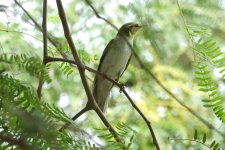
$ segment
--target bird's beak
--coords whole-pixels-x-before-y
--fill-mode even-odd
[[[143,27],[143,25],[138,25],[140,26],[136,27],[136,31],[137,31]]]

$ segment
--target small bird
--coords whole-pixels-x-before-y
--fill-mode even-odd
[[[133,38],[135,34],[143,25],[141,26],[136,23],[130,22],[132,23],[127,23],[122,26],[119,30],[115,38],[110,41],[106,47],[100,60],[100,63],[98,67],[98,72],[102,73],[114,80],[118,81],[128,66],[130,60],[132,55],[132,50],[130,46],[131,45],[132,47],[133,42]],[[93,95],[100,109],[104,112],[105,112],[108,105],[108,100],[107,98],[112,87],[113,87],[113,83],[109,81],[102,76],[96,74],[94,82],[93,91]],[[92,109],[91,103],[87,103],[86,107],[84,108],[73,117],[72,120],[76,120],[79,116]],[[69,122],[59,129],[59,131],[61,131],[67,128],[71,123]],[[129,41],[130,45],[128,43]]]
[[[115,38],[110,41],[107,45],[100,60],[100,63],[98,67],[98,72],[105,74],[107,76],[112,79],[116,81],[120,80],[119,79],[127,68],[131,58],[132,54],[132,50],[129,45],[128,41],[132,47],[133,43],[133,38],[135,34],[142,26],[141,26],[136,23],[130,22],[132,23],[127,23],[122,26],[119,30]],[[93,91],[93,95],[100,109],[104,112],[105,112],[108,105],[108,96],[111,89],[113,87],[113,83],[109,81],[102,76],[96,74],[94,82]]]

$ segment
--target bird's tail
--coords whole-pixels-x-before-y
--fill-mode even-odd
[[[107,97],[105,98],[100,96],[101,94],[97,92],[97,91],[94,87],[93,94],[93,95],[98,105],[102,112],[106,112],[106,109],[108,105],[108,101],[107,100],[106,101]]]
[[[105,79],[103,79],[99,81],[102,81],[100,82],[96,81],[93,88],[93,95],[99,107],[102,111],[102,112],[106,112],[106,110],[108,106],[109,99],[108,98],[109,93],[112,87],[112,83],[111,83]]]

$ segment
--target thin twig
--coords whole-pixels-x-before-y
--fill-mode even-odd
[[[86,2],[91,8],[95,14],[97,18],[98,18],[105,21],[107,23],[118,31],[120,29],[118,28],[112,23],[108,20],[100,15],[93,5],[91,4],[90,0],[85,0]]]
[[[28,33],[22,32],[23,31],[18,31],[6,29],[0,29],[0,31],[11,33],[14,33],[12,34],[16,33],[26,35],[31,37],[38,41],[43,42],[43,41]]]
[[[147,125],[148,127],[153,140],[153,142],[155,145],[157,149],[158,150],[160,150],[160,148],[156,137],[152,126],[150,120],[148,119],[147,118],[143,113],[133,101],[126,91],[125,90],[124,88],[121,88],[121,90],[130,102],[135,109],[140,115],[143,119]]]
[[[210,147],[210,146],[206,144],[201,141],[196,140],[192,139],[180,139],[168,138],[169,140],[180,141],[186,141],[199,143],[203,145],[209,149],[211,150],[213,147]],[[219,150],[223,150],[223,148],[219,148]]]
[[[42,43],[44,42],[42,40],[37,38],[33,35],[25,32],[13,30],[5,29],[0,29],[0,32],[5,32],[14,34],[15,33],[25,35],[31,37],[36,40]],[[51,46],[48,46],[49,49],[53,49]],[[54,51],[55,50],[57,49],[54,49]],[[58,47],[54,47],[56,48]]]
[[[17,0],[14,0],[14,1],[23,11],[34,24],[37,28],[39,31],[43,32],[43,30],[41,26],[41,24],[40,26],[37,22],[29,13]],[[57,48],[55,49],[59,49],[59,44],[54,40],[53,36],[49,33],[47,34],[47,38],[51,43],[53,45]],[[67,56],[63,53],[60,51],[59,51],[61,55],[65,58],[67,58]]]
[[[47,31],[48,33],[47,28],[47,0],[44,0],[43,3],[43,20],[42,25],[43,41],[43,65],[46,65],[46,59],[48,56],[48,54],[47,50],[48,52],[47,41],[47,34],[48,36]],[[39,82],[37,90],[37,94],[40,99],[41,97],[42,88],[43,82],[43,74],[41,73],[39,78]]]
[[[132,50],[135,57],[138,63],[144,71],[148,73],[163,90],[168,94],[175,100],[183,107],[199,120],[201,122],[205,125],[210,129],[212,129],[218,133],[222,136],[225,137],[225,134],[220,131],[206,120],[202,117],[200,116],[193,110],[185,104],[183,103],[181,99],[180,99],[168,89],[166,87],[150,70],[146,67],[132,47],[128,41],[127,43]],[[118,31],[118,28],[108,20],[100,15],[98,12],[90,2],[89,0],[85,0],[87,3],[92,9],[95,14],[98,18],[103,20],[111,26],[116,30]]]
[[[65,38],[66,38],[70,48],[73,55],[73,57],[77,65],[78,70],[81,78],[82,83],[86,93],[88,100],[86,107],[90,107],[90,109],[93,109],[98,115],[104,124],[109,130],[112,134],[117,142],[121,142],[120,141],[119,137],[116,131],[111,125],[105,117],[99,107],[95,100],[89,87],[88,84],[85,74],[85,69],[83,65],[78,56],[77,51],[72,39],[68,25],[65,13],[62,4],[61,0],[56,0],[59,16],[60,17],[64,32]]]

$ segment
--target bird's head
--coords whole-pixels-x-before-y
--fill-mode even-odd
[[[124,24],[120,29],[119,28],[118,34],[121,34],[127,37],[133,37],[135,34],[142,26],[136,23],[132,22]]]

